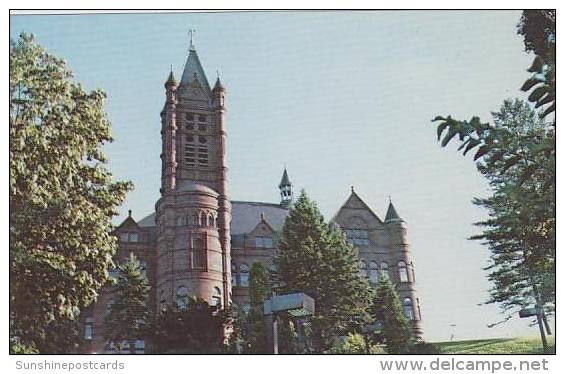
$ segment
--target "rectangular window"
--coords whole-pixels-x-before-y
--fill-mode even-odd
[[[257,236],[255,238],[255,247],[258,248],[273,248],[273,240],[271,237]]]
[[[138,233],[130,233],[129,236],[129,241],[132,242],[138,242],[139,240],[139,238]]]
[[[205,132],[206,130],[206,124],[200,123],[198,126],[198,130],[201,132]]]
[[[128,242],[129,240],[129,233],[125,232],[127,233],[121,233],[120,236],[120,241],[124,242]]]
[[[93,336],[93,328],[94,320],[92,317],[88,317],[85,319],[84,328],[84,339],[87,340],[92,340]]]
[[[206,116],[204,115],[199,115],[199,121],[202,122],[206,122]]]

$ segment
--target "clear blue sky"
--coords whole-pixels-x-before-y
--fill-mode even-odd
[[[113,125],[114,143],[105,148],[111,160],[110,167],[116,178],[133,180],[135,186],[117,220],[122,220],[129,208],[137,220],[152,212],[160,192],[160,112],[164,102],[164,83],[172,63],[179,78],[188,47],[188,28],[197,28],[196,47],[210,81],[214,82],[217,68],[228,93],[228,155],[232,199],[278,202],[277,186],[285,163],[296,188],[304,188],[318,203],[325,216],[330,219],[349,194],[351,184],[382,219],[390,194],[400,215],[407,220],[422,307],[425,337],[429,340],[447,340],[453,331],[456,339],[532,335],[538,332],[524,320],[515,320],[491,330],[485,326],[501,317],[495,305],[478,305],[486,300],[489,286],[484,268],[489,254],[487,248],[466,239],[478,230],[471,224],[485,217],[486,212],[470,204],[473,197],[488,195],[488,187],[470,159],[456,153],[456,145],[443,150],[436,141],[435,125],[429,121],[439,114],[450,114],[465,120],[476,114],[489,121],[491,111],[496,111],[506,97],[524,97],[518,92],[533,57],[523,52],[522,40],[516,33],[519,11],[395,11],[387,12],[289,12],[107,15],[11,16],[11,37],[16,37],[22,30],[35,33],[40,43],[67,62],[77,78],[86,88],[102,88],[108,95],[106,108]]]

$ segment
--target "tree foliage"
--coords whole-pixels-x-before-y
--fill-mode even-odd
[[[261,353],[269,353],[269,348],[267,344],[267,327],[263,311],[264,301],[268,299],[271,293],[271,282],[269,270],[265,268],[260,262],[254,262],[251,266],[249,276],[250,309],[243,319],[242,323],[238,324],[239,328],[238,331],[243,353],[250,353],[254,354]]]
[[[115,208],[123,202],[126,193],[131,187],[130,183],[112,181],[112,176],[104,166],[107,161],[101,150],[103,144],[112,141],[109,122],[103,110],[105,94],[98,90],[87,92],[78,84],[72,81],[72,74],[63,61],[50,54],[36,43],[32,35],[22,34],[18,40],[10,42],[10,111],[9,124],[10,144],[9,159],[10,249],[10,306],[11,332],[21,344],[40,348],[48,339],[51,344],[58,338],[67,339],[63,334],[49,334],[51,324],[63,324],[77,319],[79,311],[95,301],[98,291],[108,280],[108,270],[117,247],[112,231],[111,219],[116,213]]]
[[[383,324],[376,340],[385,344],[388,353],[395,354],[409,353],[412,341],[412,330],[410,321],[405,317],[400,299],[393,285],[388,278],[381,275],[377,288],[375,301],[372,306],[371,313],[374,320]]]
[[[220,353],[225,350],[223,333],[227,320],[227,315],[214,306],[210,306],[205,300],[190,296],[187,310],[170,308],[155,316],[151,326],[150,339],[155,348],[154,353],[200,354]]]
[[[528,100],[535,104],[535,108],[542,107],[544,108],[540,116],[544,117],[556,111],[556,83],[555,79],[556,73],[556,30],[555,26],[556,16],[555,10],[524,10],[518,26],[518,33],[524,36],[525,51],[532,51],[536,55],[532,65],[527,71],[534,74],[522,85],[521,90],[526,92],[531,91]]]
[[[517,99],[505,101],[499,112],[493,113],[493,124],[483,124],[475,117],[469,122],[441,118],[442,123],[438,126],[438,137],[448,128],[441,145],[445,146],[457,135],[461,143],[460,150],[465,148],[464,154],[474,147],[479,147],[475,157],[478,169],[488,180],[493,193],[489,198],[475,198],[474,203],[487,209],[490,218],[477,224],[484,228],[483,233],[471,238],[485,241],[491,251],[491,263],[486,269],[490,271],[489,278],[493,284],[488,302],[500,304],[504,311],[509,312],[505,320],[509,319],[517,309],[541,302],[553,304],[555,297],[555,157],[555,127],[545,122],[527,103]]]
[[[118,267],[119,274],[114,291],[115,295],[111,309],[105,319],[104,329],[104,334],[107,341],[116,344],[120,344],[124,341],[128,341],[131,354],[135,354],[135,341],[144,338],[147,332],[147,326],[150,316],[149,296],[150,288],[147,278],[142,272],[140,263],[132,252],[128,259]]]
[[[363,323],[369,320],[367,310],[372,298],[372,291],[367,280],[360,276],[357,265],[357,257],[354,248],[347,244],[342,233],[337,229],[325,222],[315,203],[303,191],[291,209],[283,227],[279,243],[279,249],[276,260],[279,282],[279,292],[303,292],[315,299],[315,314],[311,319],[312,345],[314,351],[321,352],[330,348],[336,336],[347,334]]]
[[[362,334],[355,333],[349,333],[345,338],[334,343],[334,346],[324,353],[333,354],[384,354],[385,352],[382,347],[378,345],[372,344],[366,341]],[[367,343],[369,345],[367,348]]]

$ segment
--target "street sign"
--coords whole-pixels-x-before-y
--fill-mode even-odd
[[[537,307],[533,307],[535,308],[526,308],[519,311],[519,317],[521,318],[525,318],[538,315],[538,314],[542,314],[542,309]]]
[[[264,315],[267,315],[280,312],[287,312],[294,317],[299,317],[313,315],[315,310],[315,303],[313,298],[303,293],[293,293],[295,294],[280,295],[274,296],[264,302]]]

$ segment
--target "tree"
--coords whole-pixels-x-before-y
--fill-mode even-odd
[[[200,354],[221,353],[225,350],[223,333],[227,320],[227,316],[223,311],[218,311],[216,306],[211,306],[204,300],[193,297],[189,297],[187,309],[168,308],[154,318],[150,330],[150,339],[155,348],[155,353]]]
[[[491,197],[473,200],[475,204],[487,208],[490,218],[477,224],[485,228],[483,233],[471,238],[484,241],[491,251],[491,264],[485,269],[490,271],[489,278],[493,283],[488,303],[498,303],[507,314],[501,322],[507,321],[520,309],[534,304],[539,307],[548,306],[551,310],[555,301],[555,155],[555,124],[545,122],[527,103],[519,100],[506,100],[499,111],[493,114],[493,124],[482,124],[476,117],[468,123],[442,118],[438,130],[438,138],[447,127],[442,143],[443,147],[457,135],[462,144],[459,149],[465,147],[464,154],[475,146],[480,146],[474,158],[478,169],[488,180],[493,193]]]
[[[346,338],[335,343],[333,347],[324,353],[335,354],[381,354],[385,353],[380,346],[370,344],[368,348],[367,345],[368,343],[362,335],[357,333],[349,333]]]
[[[105,329],[104,334],[106,339],[111,343],[120,344],[124,341],[128,341],[131,354],[135,354],[135,341],[142,338],[146,335],[146,325],[150,317],[150,308],[148,304],[150,287],[147,279],[142,271],[141,266],[135,255],[131,253],[128,259],[118,267],[119,274],[115,288],[115,298],[110,311],[105,319]]]
[[[278,292],[303,292],[315,299],[315,315],[311,318],[312,344],[314,351],[321,352],[330,348],[336,336],[347,334],[370,319],[367,311],[372,299],[372,290],[367,280],[360,276],[357,265],[357,257],[354,248],[347,244],[341,231],[325,222],[315,203],[303,191],[291,209],[283,227],[279,243],[279,249],[276,260],[279,282]]]
[[[53,56],[36,43],[33,36],[23,33],[18,40],[10,42],[10,104],[9,131],[10,137],[9,186],[10,222],[10,307],[11,334],[22,345],[40,347],[46,342],[55,344],[58,339],[66,340],[65,333],[55,334],[49,333],[55,325],[77,320],[80,311],[95,300],[99,290],[108,280],[108,269],[112,264],[112,258],[117,248],[116,240],[112,235],[111,219],[116,213],[115,209],[122,203],[132,184],[124,182],[113,182],[111,173],[105,168],[106,159],[100,148],[103,144],[112,141],[109,122],[103,110],[105,94],[97,89],[86,93],[80,85],[72,81],[72,74],[63,61]]]
[[[271,293],[271,283],[269,270],[265,268],[260,262],[254,262],[251,266],[249,276],[250,309],[240,323],[236,323],[237,328],[236,333],[243,348],[243,353],[269,353],[267,342],[267,328],[263,311],[264,301],[268,299]]]
[[[412,331],[411,324],[404,314],[402,305],[398,295],[393,285],[388,278],[381,276],[377,287],[376,298],[371,311],[374,320],[382,323],[379,339],[386,345],[386,349],[388,353],[396,354],[409,353],[412,341]]]

